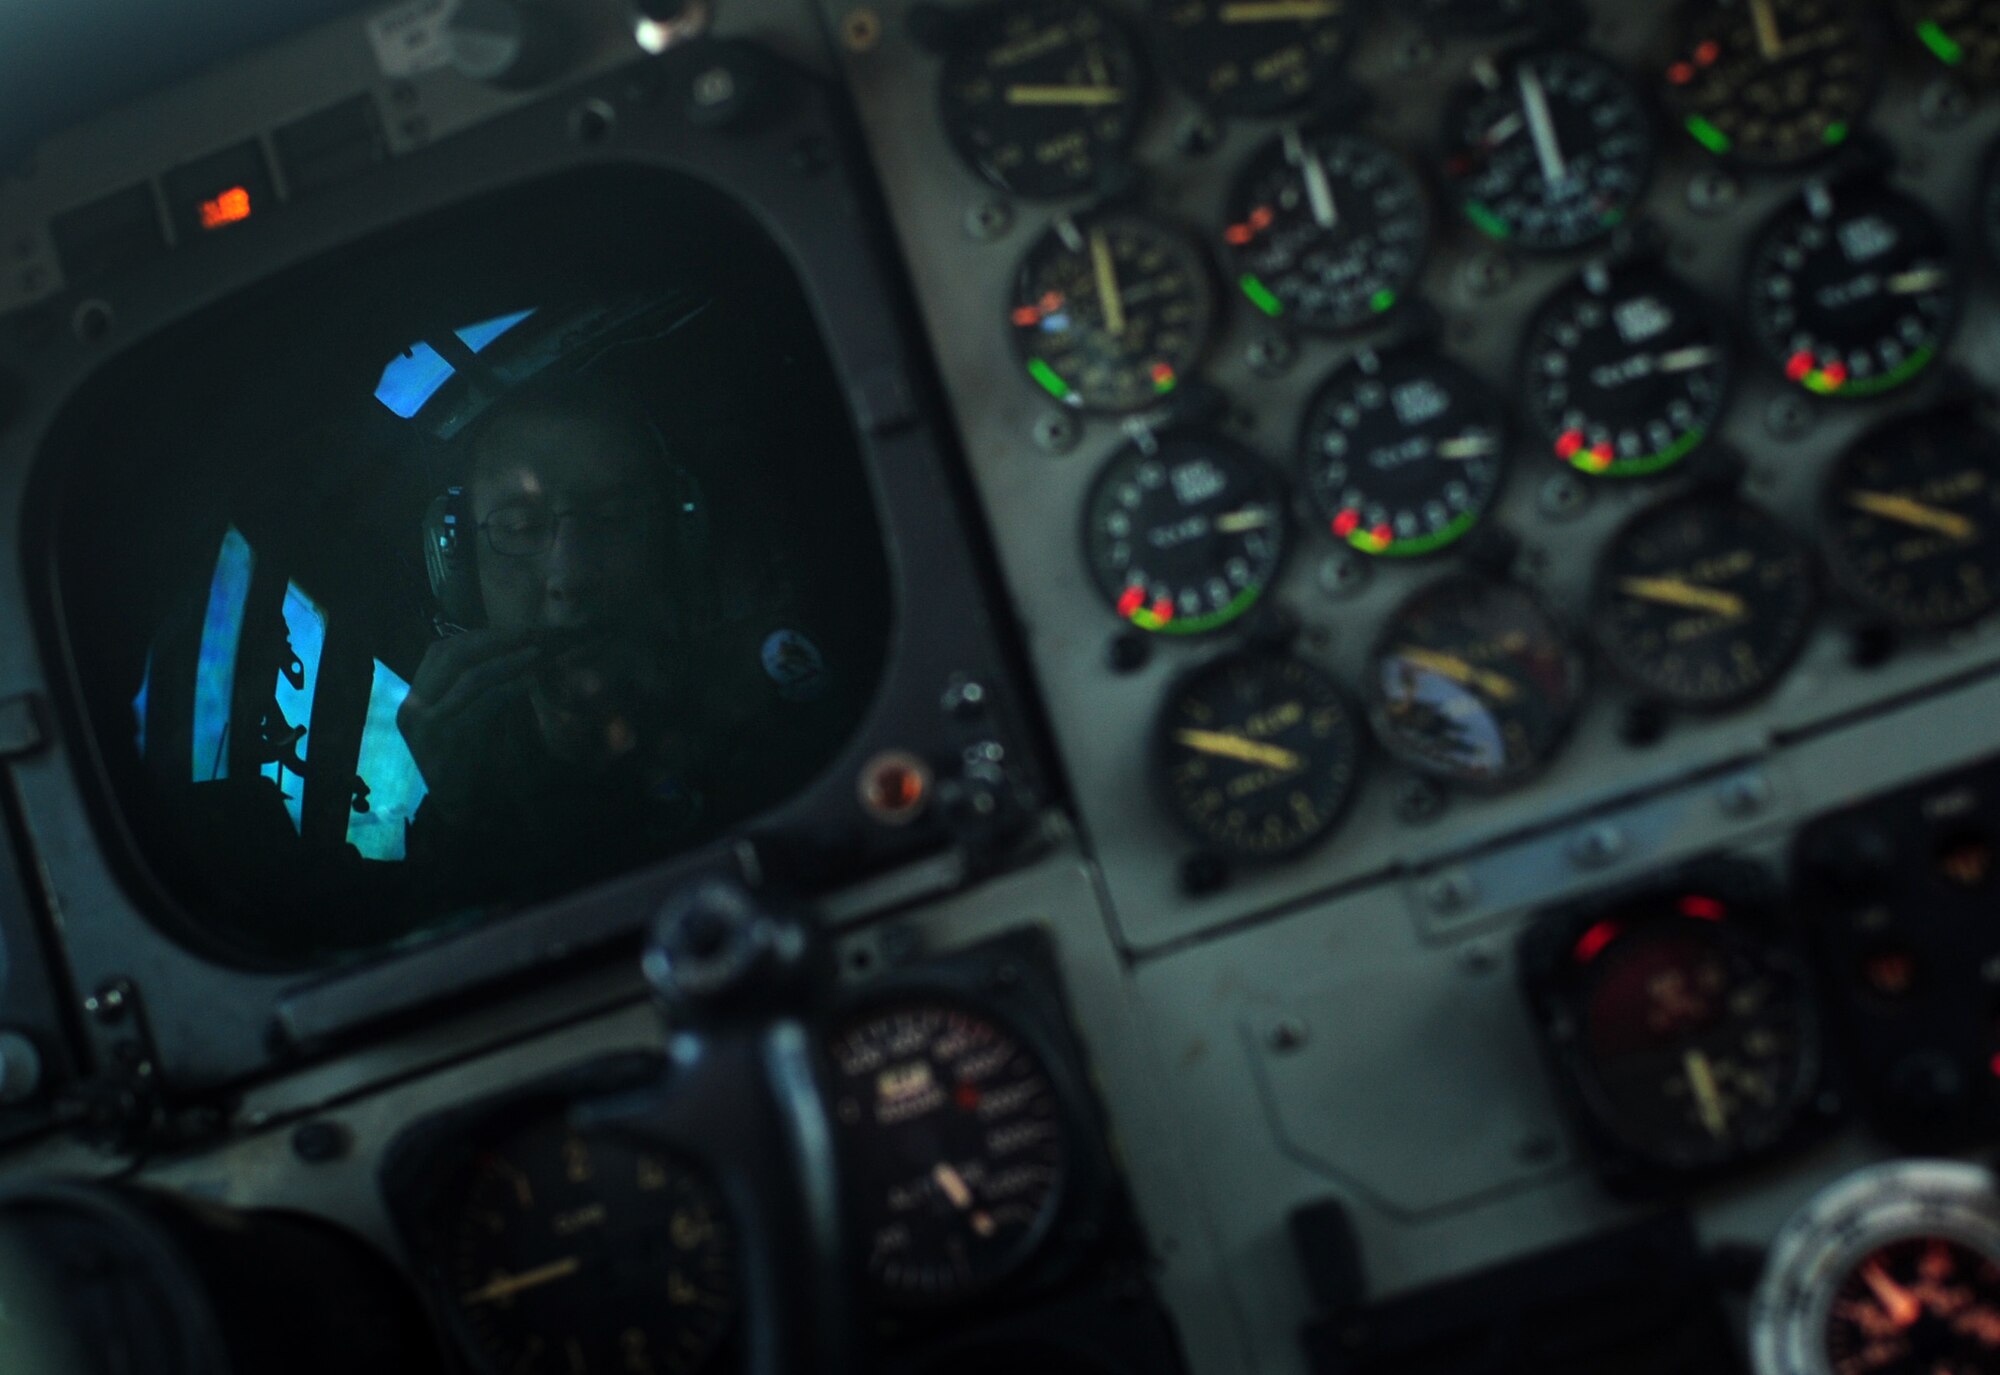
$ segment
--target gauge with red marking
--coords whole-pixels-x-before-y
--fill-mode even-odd
[[[1989,1375],[2000,1366],[2000,1202],[1989,1170],[1957,1162],[1917,1160],[1878,1166],[1853,1174],[1817,1195],[1780,1231],[1751,1309],[1752,1353],[1757,1375]]]
[[[1879,183],[1814,183],[1765,225],[1754,240],[1746,286],[1746,310],[1753,339],[1767,358],[1798,388],[1829,398],[1860,399],[1884,394],[1910,384],[1939,358],[1958,323],[1964,292],[1950,236],[1934,214],[1918,201]]]
[[[1118,617],[1141,631],[1181,636],[1217,631],[1250,611],[1276,579],[1288,545],[1283,484],[1276,471],[1245,446],[1205,431],[1185,430],[1146,435],[1123,447],[1097,476],[1085,505],[1084,556],[1097,590]]]
[[[907,1304],[944,1304],[991,1290],[1019,1273],[1048,1241],[1075,1170],[1076,1133],[1047,1063],[1020,1030],[956,1001],[921,1000],[871,1009],[840,1028],[828,1048],[833,1072],[828,1091],[865,1272],[882,1298]]]
[[[1315,519],[1338,540],[1369,556],[1412,557],[1434,553],[1457,542],[1474,528],[1495,502],[1505,477],[1507,429],[1504,406],[1494,390],[1460,364],[1424,349],[1407,349],[1385,354],[1364,352],[1331,375],[1309,402],[1298,446],[1305,493]]]

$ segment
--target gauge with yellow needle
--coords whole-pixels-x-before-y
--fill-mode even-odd
[[[1148,77],[1137,47],[1118,19],[1090,0],[997,0],[953,19],[939,86],[940,113],[951,146],[972,170],[1001,191],[1033,199],[1058,199],[1092,190],[1123,166],[1139,131],[1148,96]]]
[[[1154,754],[1165,806],[1182,829],[1222,859],[1268,862],[1293,856],[1324,840],[1337,826],[1356,792],[1361,772],[1364,737],[1345,694],[1326,673],[1294,656],[1259,651],[1228,656],[1196,669],[1171,689],[1155,730]]]
[[[1840,458],[1829,477],[1821,505],[1821,544],[1836,586],[1861,608],[1904,630],[1936,630],[1966,624],[1991,612],[2000,596],[2000,438],[1967,407],[1901,417],[1870,430]]]
[[[1618,672],[1661,704],[1688,710],[1719,710],[1741,704],[1772,689],[1807,645],[1821,600],[1811,550],[1766,510],[1733,496],[1700,492],[1655,505],[1634,516],[1614,537],[1597,570],[1591,622],[1599,645]]]

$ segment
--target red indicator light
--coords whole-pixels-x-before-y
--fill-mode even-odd
[[[239,186],[228,189],[212,199],[200,202],[199,213],[203,228],[211,230],[248,219],[253,211],[250,194],[246,188]]]
[[[1269,226],[1275,219],[1274,211],[1269,207],[1257,207],[1249,217],[1249,224],[1253,230],[1261,231]]]
[[[1708,921],[1722,921],[1726,914],[1726,907],[1722,902],[1710,897],[1699,895],[1687,895],[1680,900],[1679,909],[1682,914],[1690,918]]]
[[[1861,969],[1862,980],[1871,991],[1885,998],[1900,998],[1908,995],[1916,987],[1918,970],[1914,956],[1900,948],[1878,951],[1864,960]]]
[[[1128,588],[1121,596],[1116,607],[1118,615],[1122,618],[1131,619],[1145,604],[1146,590],[1139,585]]]
[[[1387,524],[1382,524],[1373,528],[1370,534],[1373,541],[1379,549],[1385,549],[1392,544],[1394,537],[1394,531]]]
[[[1025,328],[1031,328],[1037,326],[1043,318],[1041,313],[1035,306],[1025,306],[1015,310],[1012,316],[1013,323],[1017,326]]]
[[[1163,362],[1153,364],[1151,371],[1151,377],[1156,386],[1171,386],[1177,378],[1175,372],[1171,365]]]
[[[1587,929],[1578,940],[1573,951],[1574,960],[1580,964],[1586,964],[1595,958],[1622,933],[1622,926],[1614,920],[1605,920]]]
[[[955,1091],[954,1098],[957,1105],[962,1111],[969,1112],[976,1110],[983,1098],[977,1086],[968,1082],[961,1082]]]
[[[1695,69],[1693,65],[1687,62],[1678,62],[1669,68],[1667,75],[1670,82],[1676,85],[1687,85],[1695,78]]]
[[[1711,40],[1703,43],[1696,50],[1696,61],[1703,66],[1710,66],[1717,62],[1721,55],[1721,44],[1717,41]]]
[[[1345,539],[1352,535],[1359,527],[1362,519],[1360,513],[1353,509],[1346,509],[1339,513],[1330,524],[1335,537]]]
[[[1249,224],[1235,224],[1227,227],[1224,234],[1225,240],[1233,246],[1241,246],[1246,245],[1253,239],[1255,231]]]
[[[1152,613],[1159,625],[1164,626],[1172,621],[1175,611],[1172,601],[1166,598],[1161,598],[1155,602],[1152,608]]]
[[[1052,291],[1044,294],[1037,303],[1040,312],[1044,315],[1056,314],[1062,307],[1065,299],[1061,293]]]
[[[1786,376],[1794,383],[1802,382],[1815,371],[1815,359],[1810,352],[1801,351],[1793,355],[1786,365]]]
[[[1822,372],[1822,376],[1827,386],[1832,389],[1837,389],[1845,385],[1849,378],[1849,372],[1844,363],[1836,361],[1828,365]]]
[[[1615,455],[1609,442],[1600,444],[1591,450],[1581,464],[1590,472],[1605,472],[1613,466]]]
[[[1989,1069],[1995,1078],[2000,1078],[2000,1053],[1997,1053],[1989,1063]]]
[[[1558,439],[1555,450],[1558,457],[1566,462],[1572,459],[1585,447],[1586,437],[1580,430],[1571,430],[1566,432]]]

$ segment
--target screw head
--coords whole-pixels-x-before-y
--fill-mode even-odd
[[[1427,778],[1414,778],[1404,782],[1399,789],[1396,800],[1396,810],[1399,818],[1408,824],[1422,825],[1434,821],[1445,812],[1448,796],[1438,784]]]
[[[694,101],[697,105],[710,108],[724,104],[734,97],[736,90],[736,83],[733,75],[726,67],[715,67],[701,73],[694,80],[691,93]]]
[[[1287,1053],[1303,1048],[1309,1038],[1310,1028],[1302,1018],[1287,1018],[1274,1025],[1267,1033],[1267,1043],[1274,1052]]]
[[[1515,280],[1516,268],[1513,258],[1506,254],[1491,249],[1476,254],[1466,262],[1461,271],[1461,279],[1464,289],[1474,297],[1490,297],[1507,289]]]
[[[295,1155],[302,1161],[312,1164],[330,1163],[347,1155],[352,1145],[352,1134],[344,1125],[328,1121],[316,1121],[303,1124],[292,1134],[291,1145]]]
[[[1716,169],[1703,169],[1690,178],[1687,188],[1686,199],[1689,209],[1698,214],[1712,215],[1724,212],[1740,200],[1742,185],[1736,178]]]
[[[1332,600],[1345,600],[1356,596],[1368,585],[1371,567],[1360,557],[1349,550],[1336,550],[1321,558],[1317,571],[1316,582],[1322,594]]]
[[[862,6],[849,12],[841,26],[842,39],[848,51],[859,54],[872,51],[879,45],[882,35],[882,22],[878,13],[870,7]]]
[[[1946,129],[1963,124],[1970,116],[1974,107],[1972,96],[1963,84],[1950,77],[1939,77],[1926,86],[1920,96],[1919,110],[1924,121],[1933,128]]]
[[[965,231],[974,242],[990,242],[1003,236],[1011,229],[1014,217],[1011,205],[1003,200],[993,199],[980,202],[968,210],[965,219]]]
[[[1591,502],[1592,490],[1585,482],[1572,473],[1563,472],[1554,474],[1545,479],[1537,492],[1537,505],[1542,514],[1550,519],[1563,520],[1574,519],[1587,510]]]
[[[1039,448],[1052,455],[1060,455],[1072,451],[1080,440],[1082,428],[1074,416],[1065,411],[1043,411],[1036,419],[1033,430],[1033,438]]]
[[[1814,427],[1815,417],[1813,410],[1799,397],[1787,394],[1774,398],[1765,410],[1764,419],[1765,428],[1772,437],[1782,440],[1793,440],[1803,437]]]
[[[1284,374],[1297,359],[1297,349],[1293,342],[1281,334],[1265,334],[1252,341],[1246,349],[1246,361],[1252,370],[1262,377],[1275,378]]]

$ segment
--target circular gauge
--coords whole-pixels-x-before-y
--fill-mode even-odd
[[[1344,694],[1325,673],[1293,657],[1250,653],[1221,659],[1196,670],[1173,688],[1156,729],[1155,750],[1168,808],[1188,833],[1228,859],[1269,860],[1295,855],[1328,836],[1352,799],[1358,780],[1362,738]]]
[[[1961,625],[1987,614],[2000,598],[2000,438],[1967,411],[1948,411],[1901,418],[1872,430],[1842,456],[1830,477],[1822,503],[1822,529],[1827,561],[1838,585],[1864,607],[1905,628],[1930,629]]]
[[[1096,479],[1085,508],[1085,556],[1099,592],[1121,618],[1146,631],[1189,636],[1219,629],[1248,611],[1275,579],[1288,543],[1283,498],[1278,474],[1248,449],[1231,441],[1195,432],[1169,432],[1121,449]]]
[[[1661,269],[1645,267],[1617,273],[1594,267],[1550,298],[1531,322],[1523,349],[1522,389],[1530,422],[1558,458],[1588,475],[1618,478],[1649,476],[1674,466],[1699,447],[1718,426],[1729,394],[1731,361],[1726,332],[1718,316],[1692,288]]]
[[[1680,41],[1666,75],[1669,102],[1691,135],[1710,151],[1756,168],[1790,168],[1816,159],[1845,142],[1864,119],[1878,92],[1887,61],[1886,46],[1866,7],[1857,0],[1695,0],[1684,9]]]
[[[1449,35],[1465,34],[1491,35],[1519,28],[1539,20],[1543,14],[1546,0],[1417,0],[1417,12],[1422,21],[1438,32]]]
[[[1692,709],[1718,709],[1738,704],[1770,689],[1804,649],[1820,600],[1808,548],[1766,511],[1737,499],[1697,495],[1674,499],[1639,513],[1617,533],[1598,568],[1593,605],[1593,626],[1604,653],[1625,676],[1666,703]]]
[[[1849,1176],[1818,1194],[1779,1232],[1750,1309],[1751,1351],[1756,1375],[1987,1375],[2000,1367],[2000,1202],[1991,1173],[1980,1167],[1956,1162],[1915,1160],[1871,1167]]]
[[[1496,790],[1522,782],[1546,763],[1561,743],[1581,705],[1584,687],[1583,662],[1558,624],[1528,590],[1511,583],[1467,575],[1446,579],[1421,590],[1398,607],[1373,651],[1369,676],[1369,714],[1379,739],[1391,753],[1415,768],[1468,786]]]
[[[557,1368],[585,1375],[618,1375],[641,1366],[682,1375],[707,1368],[735,1322],[739,1301],[734,1238],[718,1191],[699,1171],[668,1155],[643,1152],[615,1139],[579,1136],[558,1114],[502,1136],[479,1155],[453,1186],[445,1206],[441,1282],[449,1309],[481,1370],[495,1374],[527,1368]]]
[[[1152,13],[1169,70],[1190,93],[1220,113],[1256,119],[1299,109],[1337,80],[1353,46],[1359,8],[1354,0],[1152,0]]]
[[[1604,238],[1630,215],[1651,183],[1657,152],[1655,133],[1642,95],[1612,62],[1582,49],[1545,48],[1519,54],[1502,62],[1482,58],[1473,65],[1474,82],[1453,98],[1447,126],[1447,176],[1466,218],[1485,235],[1531,252],[1571,251]]]
[[[1017,275],[1010,316],[1015,344],[1032,379],[1060,403],[1088,412],[1129,413],[1151,406],[1173,391],[1198,363],[1215,325],[1216,305],[1210,273],[1197,244],[1154,220],[1114,212],[1082,221],[1064,217],[1032,248]]]
[[[1861,398],[1879,395],[1909,383],[1938,357],[1957,322],[1962,294],[1947,231],[1922,204],[1883,187],[1813,184],[1796,204],[1782,211],[1760,231],[1752,251],[1747,286],[1749,324],[1757,345],[1792,383],[1820,396]]]
[[[1301,472],[1310,507],[1335,537],[1366,554],[1403,557],[1429,554],[1456,542],[1473,528],[1494,502],[1505,476],[1506,421],[1501,401],[1487,385],[1457,362],[1425,352],[1407,350],[1381,356],[1366,352],[1334,373],[1309,402],[1299,442]]]
[[[1037,199],[1058,198],[1084,192],[1100,182],[1107,170],[1122,163],[1137,136],[1145,104],[1146,82],[1140,56],[1126,33],[1104,10],[1083,0],[1002,0],[968,13],[953,31],[939,82],[942,118],[954,151],[980,176],[1006,193]]]
[[[1599,1127],[1626,1149],[1664,1170],[1684,1171],[1717,1167],[1769,1150],[1789,1137],[1817,1089],[1821,1069],[1819,1026],[1804,968],[1777,948],[1728,921],[1729,903],[1707,893],[1674,893],[1605,916],[1582,931],[1571,953],[1577,1010],[1569,1050],[1579,1093]]]
[[[830,1095],[852,1197],[852,1219],[870,1279],[885,1296],[905,1302],[932,1303],[962,1299],[991,1289],[1022,1270],[1049,1236],[1069,1182],[1072,1139],[1049,1069],[1018,1034],[977,1011],[953,1004],[918,1002],[869,1012],[840,1030],[829,1048],[834,1072]]]
[[[1981,85],[2000,81],[2000,0],[1900,0],[1902,17],[1926,48],[1939,60]]]
[[[1235,280],[1257,309],[1309,331],[1341,332],[1372,324],[1410,295],[1423,267],[1430,231],[1430,213],[1420,181],[1408,164],[1388,147],[1361,135],[1290,130],[1253,154],[1232,188],[1224,237]]]

